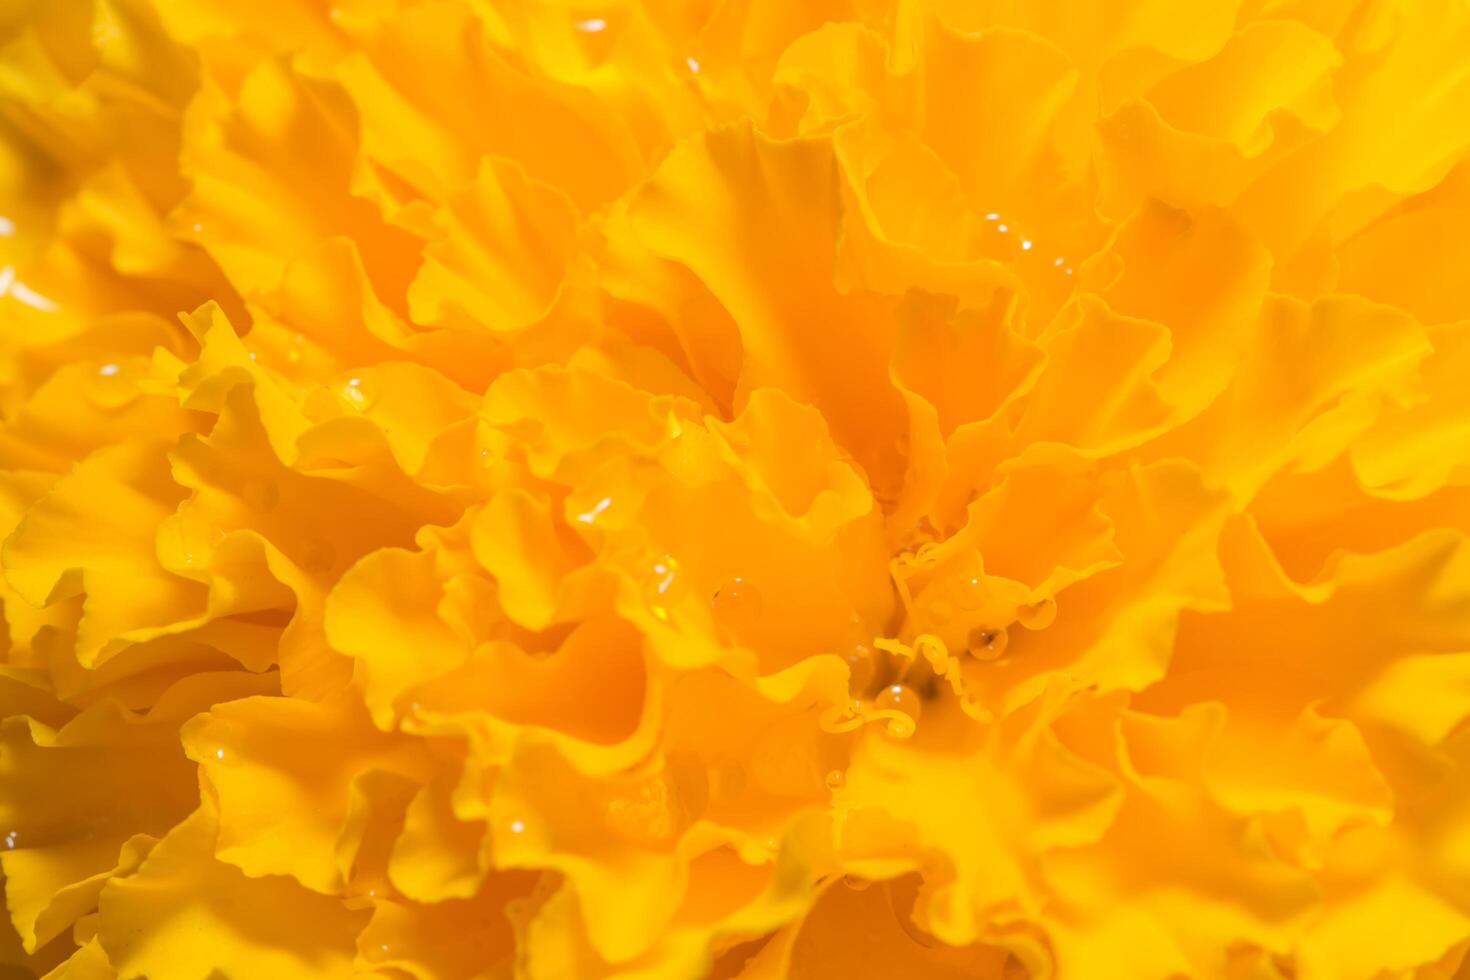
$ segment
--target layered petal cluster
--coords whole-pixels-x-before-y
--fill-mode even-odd
[[[14,0],[0,4],[0,846],[0,977],[103,980],[1042,978],[1061,980],[1450,980],[1470,947],[1470,8],[1461,0]]]

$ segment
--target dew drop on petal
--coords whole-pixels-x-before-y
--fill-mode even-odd
[[[734,577],[719,587],[711,598],[711,607],[716,622],[726,629],[739,630],[751,626],[760,618],[763,603],[759,590],[752,584],[740,577]]]
[[[512,821],[509,826],[509,828],[512,833],[519,834],[524,832],[526,828],[524,821],[518,819]]]
[[[604,497],[586,511],[577,515],[576,520],[581,523],[588,524],[592,524],[596,521],[597,517],[601,514],[611,505],[612,501],[610,497]]]
[[[921,703],[917,695],[913,690],[902,684],[895,683],[884,688],[874,700],[874,706],[879,709],[888,710],[898,710],[913,717],[917,717],[921,710]]]
[[[846,779],[845,773],[841,770],[834,769],[827,773],[825,779],[825,784],[829,790],[836,791],[840,790],[845,787]]]
[[[99,365],[94,375],[87,380],[86,388],[89,399],[96,405],[105,409],[117,409],[136,401],[142,393],[136,383],[136,371],[114,362]]]
[[[956,603],[961,610],[972,611],[981,607],[987,596],[987,589],[981,575],[968,575],[961,578],[956,587]]]
[[[205,761],[232,768],[240,765],[245,757],[240,750],[241,734],[236,726],[232,723],[216,720],[207,728],[208,743],[202,746]]]
[[[877,672],[878,662],[873,650],[866,643],[854,643],[842,656],[849,668],[850,677],[849,688],[852,693],[857,694],[867,691],[872,684]]]
[[[912,730],[916,727],[922,713],[922,703],[917,693],[904,684],[892,684],[881,690],[874,700],[874,708],[880,710],[898,711],[909,719],[907,727],[900,719],[893,718],[888,721],[888,729],[891,734],[900,735],[912,734]]]
[[[60,310],[60,305],[55,301],[34,291],[24,283],[15,280],[8,293],[17,301],[36,310],[46,313],[53,313]]]
[[[358,411],[365,411],[370,408],[375,400],[375,395],[371,388],[359,377],[352,377],[347,381],[342,390],[342,395],[345,401],[353,408]]]
[[[655,615],[662,619],[668,619],[668,609],[683,598],[686,588],[686,578],[678,561],[671,556],[664,555],[653,562],[645,579],[644,586],[645,596]]]
[[[848,888],[854,891],[861,891],[865,890],[871,886],[872,882],[867,879],[851,875],[845,875],[842,880],[844,885]]]
[[[1007,632],[1004,628],[981,626],[970,631],[967,640],[967,652],[978,660],[993,660],[1002,655],[1006,648],[1008,641]]]

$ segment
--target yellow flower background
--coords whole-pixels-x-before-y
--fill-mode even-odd
[[[0,666],[0,977],[177,980],[578,978],[1449,980],[1470,947],[1470,341],[1470,4],[1448,0],[2,0],[0,15],[0,534],[4,534]]]

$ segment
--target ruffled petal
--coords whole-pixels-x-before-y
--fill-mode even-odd
[[[347,908],[339,899],[309,891],[291,879],[273,876],[253,878],[213,857],[214,819],[209,809],[200,809],[177,825],[154,849],[137,874],[114,882],[102,891],[99,939],[120,977],[147,977],[162,980],[204,980],[225,962],[233,974],[247,979],[288,976],[332,977],[351,972],[356,936],[367,923],[368,913]]]

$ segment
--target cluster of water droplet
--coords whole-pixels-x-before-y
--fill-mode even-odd
[[[760,619],[763,611],[763,599],[759,589],[745,577],[737,575],[727,579],[710,594],[708,605],[711,619],[726,640],[737,640]],[[644,579],[644,595],[649,607],[655,616],[664,621],[670,620],[675,609],[687,599],[690,593],[689,576],[677,559],[669,555],[662,555],[652,562]],[[587,518],[586,523],[590,523],[612,503],[605,498],[590,511],[578,516],[578,521]]]
[[[1015,228],[997,212],[989,212],[984,215],[986,227],[992,235],[1004,242],[1008,249],[1012,246],[1017,247],[1023,256],[1036,256],[1041,250],[1037,246],[1037,242],[1030,234]],[[1051,257],[1047,265],[1062,277],[1072,277],[1075,271],[1064,256],[1057,255]]]

